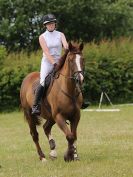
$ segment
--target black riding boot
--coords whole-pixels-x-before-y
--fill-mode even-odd
[[[32,109],[32,115],[40,115],[41,111],[41,101],[44,91],[44,87],[40,84],[37,89],[35,93],[35,98],[34,103]]]
[[[90,104],[90,102],[85,102],[85,101],[84,99],[81,107],[81,109],[86,109]]]

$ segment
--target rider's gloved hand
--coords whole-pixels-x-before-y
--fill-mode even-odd
[[[54,63],[54,68],[53,69],[55,74],[60,68],[60,67],[58,63]]]

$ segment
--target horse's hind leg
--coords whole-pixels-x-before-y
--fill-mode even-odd
[[[39,156],[39,158],[42,162],[46,161],[44,153],[43,153],[39,144],[39,138],[38,133],[36,128],[36,124],[35,119],[36,121],[37,117],[34,117],[30,115],[30,113],[25,112],[25,115],[29,125],[30,131],[30,133],[34,142],[36,146],[37,151]]]
[[[67,141],[68,141],[68,148],[64,156],[64,160],[66,161],[70,161],[74,160],[74,144],[73,146],[74,142],[74,137],[72,132],[71,132],[66,124],[66,120],[64,118],[61,114],[58,114],[56,117],[56,122],[62,131],[65,133]]]
[[[56,145],[54,140],[51,134],[51,129],[52,127],[55,123],[56,122],[50,119],[48,120],[47,120],[43,126],[44,131],[48,139],[51,151],[50,153],[50,157],[53,159],[57,158]]]

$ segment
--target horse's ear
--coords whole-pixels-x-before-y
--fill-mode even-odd
[[[69,41],[68,46],[69,51],[72,51],[73,47],[72,43],[70,42]]]
[[[83,41],[79,46],[79,50],[82,51],[84,47]]]

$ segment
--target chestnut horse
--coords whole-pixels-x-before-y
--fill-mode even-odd
[[[45,156],[40,147],[39,142],[38,134],[36,126],[39,125],[39,120],[42,118],[47,119],[43,127],[45,133],[48,139],[51,151],[50,156],[52,159],[57,157],[56,149],[56,145],[54,140],[51,134],[51,128],[56,122],[59,127],[64,133],[68,142],[68,147],[66,152],[64,156],[64,160],[67,161],[78,160],[79,158],[77,152],[76,142],[77,138],[77,128],[80,118],[80,109],[82,105],[83,100],[81,90],[80,88],[83,82],[84,77],[83,76],[83,66],[84,62],[82,52],[83,46],[82,42],[80,45],[76,45],[69,43],[69,47],[68,51],[65,56],[64,63],[60,70],[55,74],[54,80],[50,87],[48,88],[47,92],[43,98],[41,104],[41,113],[40,117],[31,114],[31,108],[33,104],[34,98],[35,87],[39,81],[39,72],[33,72],[27,75],[24,79],[22,83],[20,93],[21,105],[23,109],[25,116],[29,126],[31,135],[35,144],[40,160],[46,161]],[[70,128],[69,129],[66,120],[69,120],[70,124]]]

